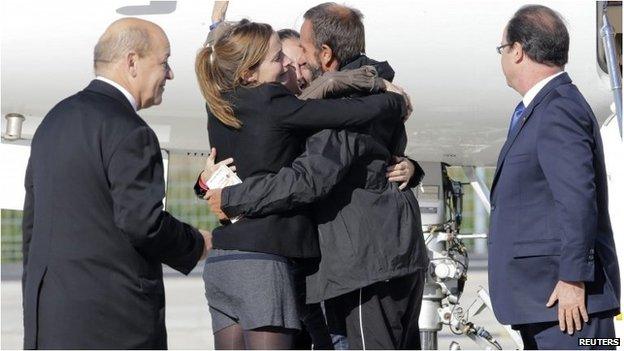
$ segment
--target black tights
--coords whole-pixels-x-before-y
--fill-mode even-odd
[[[280,350],[291,349],[295,330],[278,327],[264,327],[251,330],[243,330],[239,324],[235,324],[220,330],[214,334],[215,350],[253,349],[276,350]]]

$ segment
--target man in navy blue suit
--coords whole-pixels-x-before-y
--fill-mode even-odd
[[[502,324],[510,324],[521,333],[526,349],[579,349],[579,338],[615,338],[613,317],[619,309],[620,287],[617,259],[608,210],[607,185],[602,143],[597,121],[590,107],[564,69],[568,59],[569,37],[564,23],[557,13],[544,6],[531,5],[520,8],[506,25],[498,51],[501,56],[501,65],[508,84],[523,97],[512,114],[507,139],[500,153],[491,193],[491,216],[489,248],[489,286],[495,316]]]

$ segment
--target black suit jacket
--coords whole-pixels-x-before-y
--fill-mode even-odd
[[[235,114],[244,125],[238,130],[224,125],[213,114],[209,113],[208,129],[211,145],[217,149],[217,161],[232,157],[235,161],[238,175],[243,180],[251,176],[263,175],[277,172],[281,167],[289,165],[302,151],[306,135],[318,129],[365,125],[374,120],[400,120],[405,107],[402,96],[392,93],[386,93],[362,98],[329,100],[299,100],[281,84],[276,83],[250,88],[240,87],[225,97],[235,105]],[[298,258],[319,256],[319,252],[316,226],[307,208],[303,208],[259,218],[244,218],[232,225],[223,226],[215,229],[213,243],[215,248],[263,252]]]
[[[46,116],[34,136],[25,182],[26,190],[23,227],[24,259],[23,289],[24,327],[24,348],[100,349],[166,348],[165,305],[161,262],[186,274],[195,266],[203,251],[203,238],[197,230],[179,221],[163,210],[162,200],[165,193],[161,152],[157,137],[149,126],[139,117],[121,92],[105,82],[94,80],[86,89],[60,102]]]

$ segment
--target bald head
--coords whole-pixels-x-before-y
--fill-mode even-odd
[[[97,75],[132,51],[142,57],[148,54],[158,39],[166,38],[164,31],[159,26],[152,22],[136,18],[122,18],[112,23],[103,34],[98,41],[94,49],[94,66],[95,72]]]
[[[136,18],[123,18],[112,23],[100,38],[94,49],[94,66],[96,75],[110,79],[119,84],[132,94],[137,104],[137,108],[141,109],[160,104],[167,80],[173,79],[173,72],[168,62],[170,54],[170,45],[166,35],[162,28],[151,22]]]

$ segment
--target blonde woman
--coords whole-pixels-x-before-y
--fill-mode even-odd
[[[219,151],[216,161],[234,158],[239,178],[277,172],[282,166],[289,165],[302,151],[305,138],[320,129],[352,127],[363,125],[377,118],[401,120],[406,111],[405,99],[399,94],[387,93],[351,99],[301,101],[279,82],[285,80],[290,62],[282,52],[279,38],[269,25],[244,21],[225,29],[212,46],[203,48],[198,54],[196,68],[199,85],[208,107],[208,131],[211,145]],[[216,228],[213,233],[213,249],[206,261],[204,278],[217,349],[236,348],[286,349],[291,347],[293,334],[300,326],[291,271],[291,259],[319,257],[316,226],[307,208],[294,211],[258,218],[244,218],[237,222]],[[206,181],[204,173],[198,183]]]

